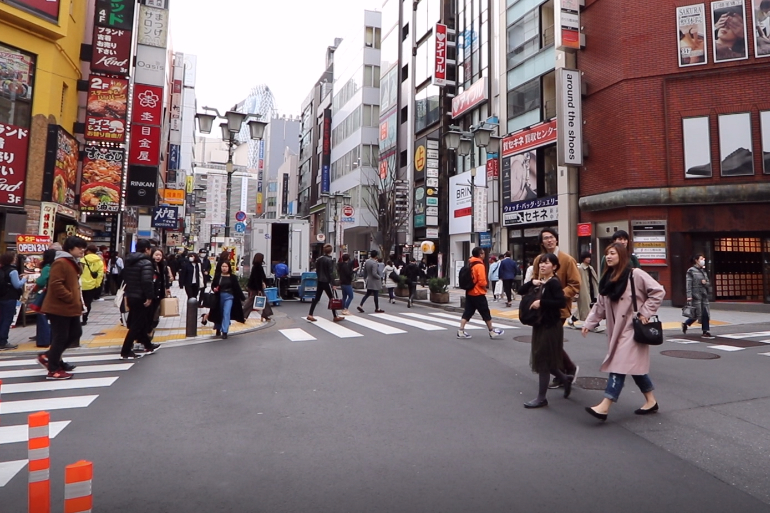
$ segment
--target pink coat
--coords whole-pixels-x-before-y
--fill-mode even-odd
[[[601,371],[620,374],[643,375],[649,373],[650,361],[648,345],[635,342],[633,338],[633,331],[632,320],[634,315],[631,296],[631,286],[630,282],[618,302],[612,302],[608,297],[600,295],[596,304],[592,309],[584,325],[590,330],[594,329],[602,319],[607,319],[607,330],[609,345],[608,353],[601,367]],[[640,269],[634,269],[633,274],[636,289],[637,303],[640,314],[648,318],[655,315],[665,295],[665,289],[648,274]]]

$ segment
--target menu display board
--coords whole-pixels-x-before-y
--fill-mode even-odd
[[[92,140],[118,142],[124,142],[126,134],[126,115],[128,103],[128,80],[120,78],[110,78],[91,75],[89,82],[89,90],[87,106],[85,139]]]
[[[633,242],[633,249],[641,265],[646,266],[667,266],[667,244],[666,240],[667,228],[667,221],[663,220],[636,220],[631,222]]]
[[[32,98],[34,63],[33,57],[12,50],[4,46],[0,45],[0,96],[14,100],[18,99],[25,100],[29,100]]]
[[[116,212],[120,210],[121,187],[125,153],[123,149],[115,148],[107,148],[95,146],[86,146],[81,183],[80,203],[81,211],[110,212]]]

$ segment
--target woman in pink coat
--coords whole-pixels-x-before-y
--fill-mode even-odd
[[[598,301],[591,311],[582,328],[582,333],[584,337],[599,324],[602,319],[606,319],[609,344],[609,350],[601,367],[602,371],[610,373],[603,401],[594,407],[586,407],[587,412],[602,421],[606,420],[611,404],[617,401],[623,387],[627,373],[631,375],[645,397],[645,404],[634,412],[640,415],[658,412],[658,405],[653,393],[654,387],[648,375],[650,363],[649,345],[635,342],[632,321],[634,314],[629,281],[633,278],[636,291],[636,299],[639,310],[639,317],[645,325],[651,316],[655,315],[665,295],[664,288],[648,274],[640,269],[631,269],[627,250],[622,244],[612,243],[605,251],[607,265],[600,281]]]

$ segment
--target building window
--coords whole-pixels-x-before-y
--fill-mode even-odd
[[[439,92],[439,87],[430,85],[417,93],[415,97],[415,131],[418,132],[426,128],[439,121],[440,117]]]
[[[379,116],[380,110],[378,106],[372,105],[363,105],[363,119],[362,126],[367,127],[379,127]]]
[[[540,108],[541,104],[540,78],[537,78],[515,89],[508,92],[508,115],[509,119]]]
[[[35,69],[35,61],[34,57],[18,50],[0,44],[0,123],[18,126],[24,128],[29,128],[31,117],[31,102],[33,94],[33,85]]]
[[[363,85],[366,87],[371,87],[380,88],[380,66],[364,66],[364,78]]]
[[[381,29],[373,27],[366,27],[365,38],[365,46],[376,49],[381,49]]]
[[[539,9],[535,9],[508,27],[507,34],[507,67],[510,69],[519,64],[538,51],[540,47]]]

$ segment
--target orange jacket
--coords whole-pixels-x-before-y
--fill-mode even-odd
[[[475,287],[471,290],[466,293],[472,296],[477,296],[486,295],[488,282],[486,269],[482,260],[476,257],[471,257],[468,264],[472,266],[471,271]],[[473,265],[476,261],[481,265]]]

